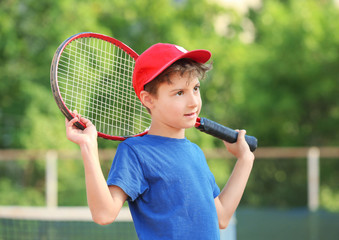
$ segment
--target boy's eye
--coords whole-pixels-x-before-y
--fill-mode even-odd
[[[178,91],[176,95],[180,96],[183,95],[183,91]]]
[[[200,90],[200,86],[195,86],[194,89],[194,91],[199,91]]]

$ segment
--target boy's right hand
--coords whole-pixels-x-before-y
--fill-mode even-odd
[[[69,140],[79,145],[90,143],[97,140],[97,132],[96,128],[92,123],[91,121],[87,119],[82,117],[75,111],[73,112],[75,116],[75,117],[69,121],[65,118],[66,131],[66,135]],[[78,128],[73,124],[78,121],[81,121],[87,127],[83,130]]]

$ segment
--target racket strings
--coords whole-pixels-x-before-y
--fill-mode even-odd
[[[126,77],[130,77],[129,72],[134,70],[133,69],[134,61],[127,60],[121,57],[116,57],[116,60],[105,58],[98,56],[98,60],[100,60],[94,62],[89,59],[83,59],[79,58],[84,62],[84,64],[90,65],[94,68],[101,69],[101,72],[106,72],[110,70],[109,68],[102,67],[98,62],[109,61],[108,62],[108,63],[113,64],[119,69],[127,69],[127,72],[122,73],[120,72],[115,73]],[[72,50],[73,49],[69,49],[70,57],[67,56],[67,55],[62,58],[64,59],[60,59],[59,64],[62,66],[66,66],[72,64],[75,68],[79,68],[82,66],[77,66],[78,63],[76,62],[77,60],[73,57],[78,55],[80,55],[79,54],[76,49]],[[85,53],[89,56],[93,54],[93,53],[85,51]],[[125,64],[120,63],[125,61]],[[84,71],[88,71],[85,68]]]
[[[150,126],[150,119],[149,115],[136,96],[133,89],[131,81],[135,60],[126,52],[117,46],[106,41],[94,38],[81,38],[73,41],[65,48],[59,60],[58,77],[59,90],[68,109],[76,110],[83,116],[91,120],[99,132],[114,136],[129,136],[137,134],[143,131]]]

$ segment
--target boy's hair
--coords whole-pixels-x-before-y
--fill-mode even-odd
[[[211,64],[207,64],[199,63],[191,59],[187,58],[183,58],[176,61],[172,64],[154,79],[150,82],[148,83],[144,86],[144,90],[151,94],[153,96],[157,97],[157,92],[159,85],[165,82],[169,83],[167,84],[172,84],[170,77],[173,74],[180,74],[180,76],[184,76],[185,74],[189,74],[189,78],[194,77],[198,77],[199,79],[203,79],[208,71],[211,70],[212,66]],[[148,112],[151,113],[150,111],[151,110],[146,107]]]

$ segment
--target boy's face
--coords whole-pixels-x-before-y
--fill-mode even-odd
[[[170,76],[171,84],[166,81],[162,83],[158,86],[157,95],[153,97],[153,105],[151,110],[152,114],[152,125],[155,124],[163,129],[163,131],[184,131],[184,129],[193,127],[200,112],[202,103],[200,95],[200,83],[198,78],[193,75],[185,74],[181,77],[179,73],[175,73]]]

